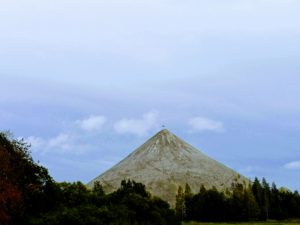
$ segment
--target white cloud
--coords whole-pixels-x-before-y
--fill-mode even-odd
[[[197,131],[201,132],[206,131],[218,132],[222,132],[225,130],[222,122],[213,120],[203,117],[193,117],[195,118],[191,118],[188,122],[188,124],[192,127],[193,131]]]
[[[70,135],[63,133],[62,133],[57,136],[52,138],[47,141],[47,148],[50,149],[61,148],[59,149],[69,150],[71,148],[72,142],[72,137]]]
[[[89,144],[87,140],[90,133],[84,133],[81,131],[96,131],[101,129],[107,120],[104,116],[99,115],[97,116],[91,116],[87,118],[81,120],[77,120],[72,123],[81,128],[83,130],[71,131],[72,126],[68,127],[68,131],[62,132],[55,136],[48,138],[43,138],[34,136],[30,136],[24,139],[26,142],[30,144],[33,151],[39,153],[43,154],[48,153],[53,153],[66,154],[64,153],[73,154],[83,154],[91,150],[93,148]]]
[[[300,161],[293,161],[291,162],[290,162],[284,165],[284,168],[292,170],[300,170]]]
[[[133,118],[129,119],[125,118],[118,121],[114,124],[114,128],[117,133],[121,134],[130,133],[128,134],[133,134],[138,136],[142,136],[146,135],[149,131],[157,126],[157,122],[158,114],[157,112],[149,112],[145,114],[144,114],[141,119],[135,119]]]
[[[25,138],[25,141],[30,144],[32,145],[30,146],[34,149],[35,149],[39,148],[45,144],[45,143],[44,139],[38,137],[32,136]]]
[[[86,153],[89,149],[89,148],[88,144],[82,144],[79,137],[73,134],[62,133],[58,134],[58,135],[48,139],[32,136],[25,138],[25,141],[30,144],[31,144],[31,149],[35,152],[43,154],[48,153],[56,153],[63,154],[67,153],[76,154],[81,154]]]
[[[90,131],[100,130],[106,122],[107,121],[106,117],[105,117],[101,115],[97,116],[91,116],[85,119],[81,120],[77,120],[76,122],[83,130]]]

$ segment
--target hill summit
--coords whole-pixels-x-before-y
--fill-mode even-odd
[[[215,187],[220,190],[231,187],[232,182],[248,182],[248,180],[233,170],[207,156],[172,133],[166,129],[160,131],[124,159],[110,169],[105,172],[88,183],[88,187],[93,187],[94,181],[99,181],[106,192],[111,192],[115,190],[119,187],[121,180],[126,179],[131,179],[146,185],[147,189],[151,194],[159,197],[167,201],[173,206],[175,202],[175,197],[179,186],[185,187],[186,182],[190,186],[192,191],[196,193],[199,191],[201,184],[208,188]]]

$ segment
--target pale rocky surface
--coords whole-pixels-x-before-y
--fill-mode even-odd
[[[202,185],[208,188],[214,186],[220,190],[231,187],[232,182],[248,183],[248,179],[238,174],[238,173],[222,164],[210,158],[169,131],[165,129],[155,135],[116,165],[91,181],[86,186],[92,188],[95,181],[100,181],[107,193],[111,192],[120,187],[121,180],[126,179],[131,179],[146,185],[147,189],[152,195],[160,197],[174,206],[175,202],[175,198],[179,185],[184,187],[187,182],[194,193],[197,193]]]

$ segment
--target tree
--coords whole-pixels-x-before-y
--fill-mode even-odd
[[[46,209],[49,205],[45,204],[40,204],[43,203],[42,199],[46,199],[46,193],[53,180],[49,175],[47,169],[34,162],[30,155],[29,148],[30,146],[23,140],[14,139],[11,134],[2,132],[0,132],[0,203],[1,201],[0,210],[0,220],[1,224],[20,224],[20,221],[24,222],[28,216],[34,213],[38,213]]]
[[[192,196],[192,192],[190,187],[188,183],[186,183],[185,188],[184,196],[187,197],[191,197]]]
[[[176,199],[175,212],[177,216],[180,220],[183,220],[184,218],[184,195],[183,190],[181,186],[179,186],[178,189],[176,197]]]
[[[99,207],[101,207],[105,202],[105,193],[103,189],[103,187],[99,181],[96,181],[94,184],[92,191],[92,197],[93,203]]]
[[[250,186],[244,190],[244,203],[246,211],[246,215],[245,219],[250,221],[253,220],[257,220],[258,216],[259,218],[260,211],[259,207],[255,199],[255,197],[252,191],[251,186]]]
[[[282,219],[283,215],[282,214],[281,203],[279,191],[277,188],[275,183],[272,183],[271,191],[270,204],[270,218],[275,219]]]
[[[190,187],[188,183],[187,182],[185,186],[184,199],[184,210],[183,215],[184,213],[184,218],[188,220],[191,215],[192,211],[192,199],[193,195]]]
[[[4,224],[5,225],[11,223],[12,218],[17,212],[22,204],[23,200],[22,197],[23,197],[20,189],[15,183],[10,180],[11,177],[13,177],[13,171],[10,164],[10,158],[9,153],[5,147],[5,145],[1,144],[0,147],[0,224]],[[1,141],[1,137],[0,135],[0,139]]]
[[[255,197],[256,201],[259,206],[260,210],[260,214],[259,218],[260,220],[264,220],[266,219],[265,206],[265,197],[263,192],[263,188],[258,178],[256,176],[252,185],[252,191]]]
[[[218,191],[214,186],[212,189],[208,190],[204,196],[204,205],[203,210],[204,220],[207,221],[222,221],[224,220],[225,204],[225,200],[224,195],[223,193]]]
[[[271,190],[270,192],[270,187],[265,178],[263,178],[262,181],[262,208],[261,206],[262,219],[267,220],[269,219],[269,212],[270,200],[270,196]]]

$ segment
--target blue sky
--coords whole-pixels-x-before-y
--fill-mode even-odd
[[[125,0],[89,0],[85,1],[73,0],[48,1],[28,0],[0,0],[0,130],[10,130],[17,137],[23,137],[32,144],[33,157],[48,168],[52,176],[59,181],[80,181],[87,182],[116,163],[158,131],[163,124],[170,130],[210,156],[249,177],[263,177],[292,189],[300,189],[300,146],[299,142],[300,128],[300,13],[300,2],[296,0],[215,0],[209,1],[147,0],[143,1]]]

